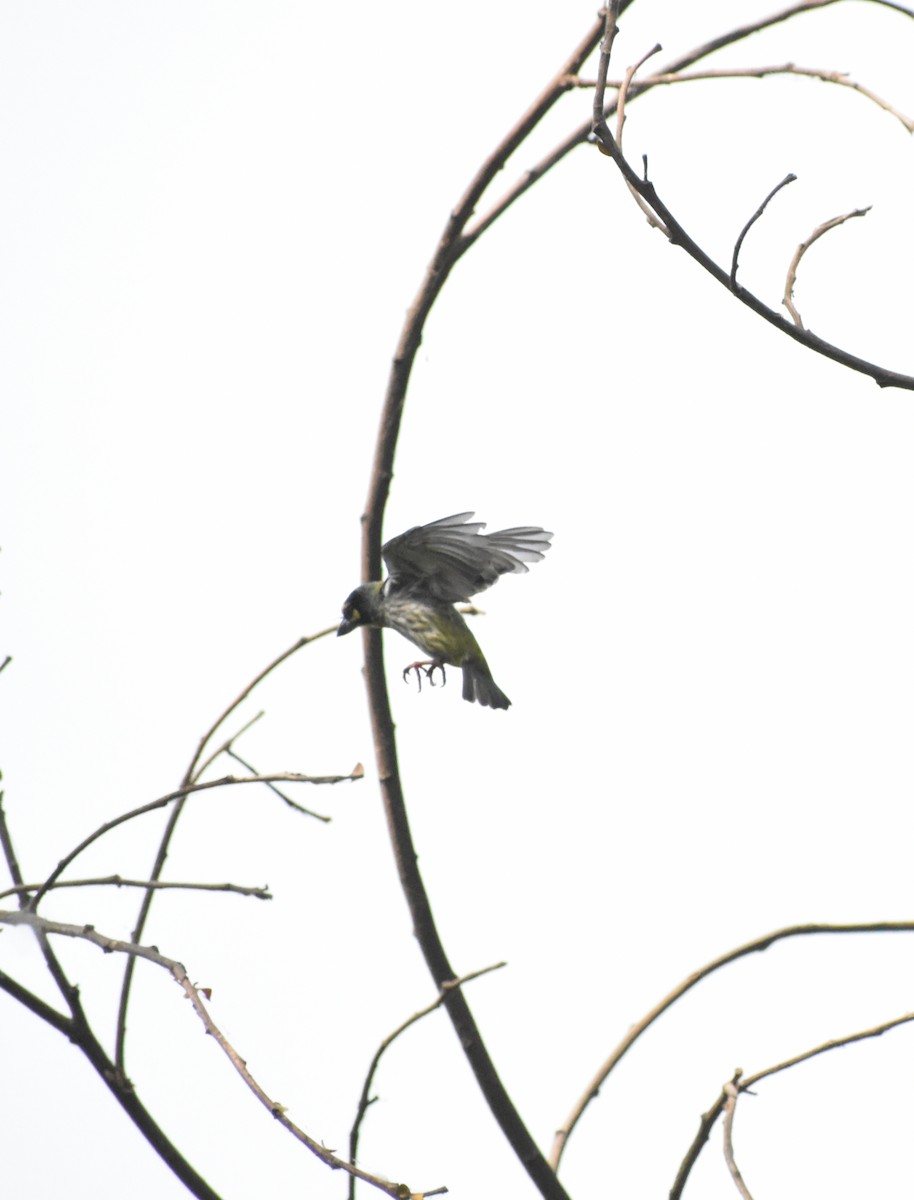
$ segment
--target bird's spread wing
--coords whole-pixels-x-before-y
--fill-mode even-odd
[[[482,533],[484,523],[470,521],[475,514],[468,512],[454,515],[423,526],[417,526],[392,539],[383,546],[382,552],[393,587],[406,590],[417,587],[436,599],[449,602],[465,600],[490,586],[504,573],[527,571],[526,562],[541,560],[549,547],[552,534],[537,527],[520,527],[503,530],[487,535]]]

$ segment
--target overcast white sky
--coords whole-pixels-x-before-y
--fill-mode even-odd
[[[543,1148],[626,1028],[690,971],[729,948],[787,923],[911,918],[914,400],[810,354],[757,319],[644,223],[607,158],[583,148],[527,195],[463,260],[430,317],[407,406],[385,532],[472,508],[493,527],[537,522],[556,532],[547,560],[486,594],[476,631],[514,708],[502,714],[462,703],[458,682],[418,695],[398,678],[414,651],[391,634],[386,644],[407,800],[432,904],[456,970],[509,963],[467,992],[497,1066]],[[246,682],[287,645],[332,623],[358,577],[359,523],[387,370],[401,323],[448,213],[478,165],[588,29],[594,6],[555,2],[434,4],[8,2],[0,7],[0,498],[2,558],[0,717],[6,810],[26,878],[37,879],[100,823],[177,786],[204,730]],[[395,877],[374,772],[357,637],[317,642],[277,672],[235,723],[267,710],[238,748],[262,771],[333,773],[366,763],[362,783],[294,795],[334,818],[324,827],[252,788],[206,794],[189,804],[168,863],[168,877],[271,885],[274,901],[171,892],[156,902],[147,937],[213,991],[212,1013],[262,1083],[314,1137],[343,1152],[365,1069],[381,1037],[434,996]],[[873,210],[821,240],[801,265],[796,301],[809,327],[856,353],[911,373],[912,141],[900,123],[848,89],[792,79],[680,86],[632,104],[625,144],[687,227],[724,263],[743,223],[788,170],[798,175],[748,236],[739,277],[776,306],[793,249],[820,221],[862,205]],[[909,936],[774,947],[694,991],[620,1067],[568,1146],[562,1177],[574,1197],[665,1195],[702,1112],[737,1065],[748,1071],[914,1008]],[[736,1116],[741,1168],[757,1197],[909,1195],[912,1101],[906,1079],[914,1032],[903,1030],[764,1083]],[[221,1196],[340,1197],[346,1188],[256,1106],[164,972],[140,968],[127,1067],[152,1113]],[[0,1154],[9,1194],[167,1200],[187,1193],[145,1146],[74,1048],[0,996]],[[412,1029],[383,1064],[361,1142],[362,1165],[422,1189],[447,1184],[453,1196],[534,1196],[479,1096],[444,1015]],[[848,2],[814,13],[720,56],[720,66],[786,63],[843,70],[914,114],[914,22],[873,4]],[[661,41],[660,63],[768,5],[640,0],[623,22],[612,74]],[[163,815],[117,832],[84,857],[78,873],[148,875]],[[112,1027],[121,964],[85,945],[59,949],[106,1039]],[[46,914],[128,937],[138,896],[98,889],[53,895]],[[507,184],[588,114],[590,93],[572,93],[501,177]],[[0,968],[53,999],[27,932],[0,934]],[[692,1185],[711,1200],[733,1194],[714,1138]]]

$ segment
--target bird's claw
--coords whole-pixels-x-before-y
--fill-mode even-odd
[[[410,672],[415,671],[419,691],[421,692],[423,673],[432,687],[436,686],[434,682],[434,672],[437,670],[441,672],[441,686],[446,685],[446,674],[444,666],[441,662],[431,660],[427,661],[418,661],[408,665],[403,671],[403,679],[408,682]]]

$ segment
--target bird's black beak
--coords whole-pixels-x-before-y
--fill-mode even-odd
[[[355,623],[344,618],[339,625],[337,632],[337,636],[342,636],[352,631],[356,627]]]

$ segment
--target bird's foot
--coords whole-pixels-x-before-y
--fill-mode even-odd
[[[418,661],[408,665],[403,671],[403,678],[406,682],[411,672],[415,671],[419,691],[421,691],[423,673],[432,688],[436,686],[434,680],[434,672],[437,670],[441,672],[441,686],[446,685],[446,673],[443,663],[434,660]]]

